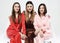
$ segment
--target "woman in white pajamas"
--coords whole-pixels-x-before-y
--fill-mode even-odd
[[[35,32],[36,36],[37,35],[34,39],[34,42],[37,43],[51,43],[51,40],[50,39],[52,35],[51,31],[50,20],[50,16],[45,14],[47,13],[46,5],[42,3],[42,4],[39,5],[38,9],[38,13],[39,14],[35,15],[34,22],[34,26],[36,31]]]

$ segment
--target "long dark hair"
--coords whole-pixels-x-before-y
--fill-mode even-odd
[[[41,14],[39,8],[40,10],[40,8],[43,4],[44,8],[44,17],[46,15],[47,11],[46,5],[43,3],[41,3],[38,8],[38,14],[40,15]]]
[[[33,1],[27,1],[26,6],[26,8],[28,4],[31,4],[33,7],[33,8],[31,12],[31,19],[33,19],[34,18],[34,6],[32,2]],[[26,15],[27,13],[26,18],[27,19],[28,17],[28,13],[26,9]],[[27,20],[27,21],[28,21],[29,20]]]
[[[21,13],[21,9],[20,4],[17,2],[16,1],[13,5],[12,10],[12,19],[15,24],[15,16],[14,5],[17,4],[19,5],[18,17]],[[18,18],[18,24],[20,20]]]

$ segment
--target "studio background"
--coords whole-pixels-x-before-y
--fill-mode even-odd
[[[37,12],[39,4],[41,3],[45,3],[47,7],[48,12],[46,13],[49,14],[51,17],[51,23],[52,29],[53,33],[52,31],[53,35],[53,43],[60,43],[60,7],[59,3],[60,5],[60,0],[30,0],[33,2],[34,6],[34,10]],[[19,2],[21,6],[21,12],[25,10],[25,5],[27,1],[30,1],[28,0],[0,0],[0,43],[5,43],[9,42],[9,39],[6,34],[6,29],[8,28],[9,24],[9,17],[11,14],[12,6],[14,2]],[[24,41],[23,40],[23,42],[24,42]]]

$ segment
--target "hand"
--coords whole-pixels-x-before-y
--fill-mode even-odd
[[[41,29],[41,30],[43,33],[43,34],[47,31],[45,29]]]
[[[43,34],[40,34],[40,37],[43,38],[44,37]]]
[[[40,31],[41,30],[36,30],[35,33],[35,35],[39,35],[38,34]]]
[[[20,31],[21,39],[25,40],[27,37],[24,33],[23,35]]]
[[[41,38],[45,37],[44,36],[42,31],[39,32],[41,33],[39,33]]]
[[[27,37],[25,34],[22,34],[21,37],[21,39],[25,40]]]

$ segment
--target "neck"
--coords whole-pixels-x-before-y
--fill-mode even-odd
[[[29,14],[31,14],[31,12],[27,11],[25,11]]]
[[[15,14],[18,15],[17,11]]]
[[[44,15],[45,14],[40,14],[41,19]]]
[[[44,14],[40,14],[40,16],[44,16]]]
[[[18,18],[18,13],[15,13],[15,17]]]
[[[30,15],[32,13],[27,13]]]

